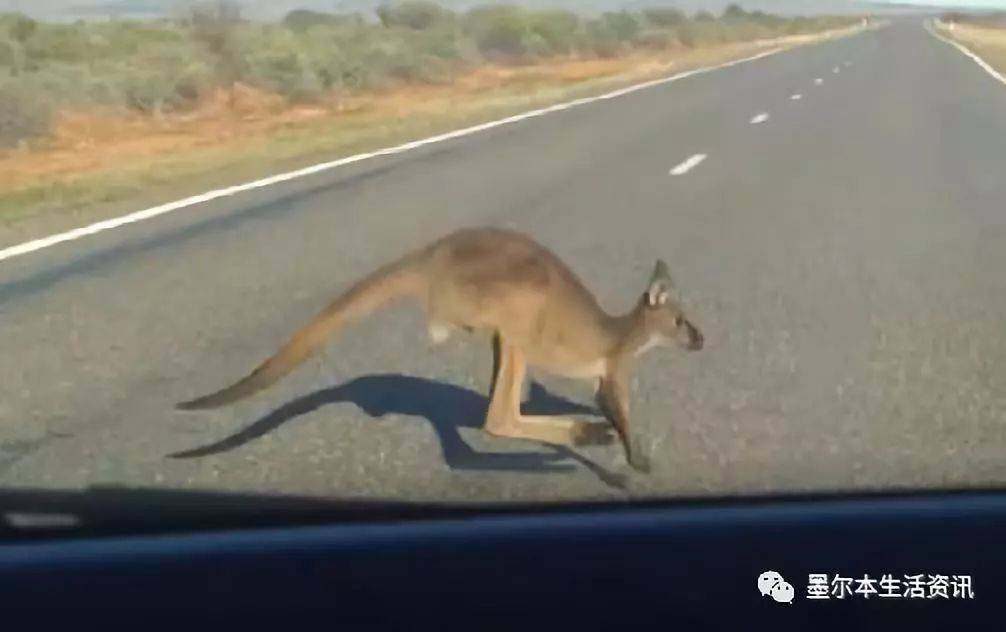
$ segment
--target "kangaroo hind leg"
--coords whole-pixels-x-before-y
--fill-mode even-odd
[[[484,428],[487,433],[496,436],[532,440],[561,445],[607,444],[612,441],[610,426],[604,423],[590,423],[562,416],[526,416],[520,412],[520,402],[523,383],[526,376],[526,363],[523,353],[498,335],[494,341],[494,356],[498,358],[494,363],[494,379]]]

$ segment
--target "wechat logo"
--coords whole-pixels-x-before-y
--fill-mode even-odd
[[[758,590],[762,596],[771,596],[776,602],[790,604],[794,601],[795,592],[793,586],[786,581],[777,571],[765,571],[759,575],[757,582]]]

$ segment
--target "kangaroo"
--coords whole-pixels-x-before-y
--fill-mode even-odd
[[[593,380],[598,405],[620,439],[628,464],[638,471],[649,472],[649,459],[630,432],[627,382],[636,357],[656,346],[674,341],[691,351],[703,348],[703,336],[671,296],[672,284],[666,264],[658,259],[647,289],[626,315],[609,315],[574,273],[555,254],[526,235],[498,228],[473,228],[456,231],[389,264],[354,284],[297,333],[275,354],[246,377],[221,391],[178,405],[181,410],[207,409],[230,404],[274,384],[311,356],[334,332],[397,299],[410,299],[418,303],[427,315],[430,339],[436,344],[444,342],[454,329],[491,333],[493,344],[493,370],[484,429],[490,435],[569,445],[610,442],[609,425],[555,416],[531,416],[520,413],[522,388],[529,365],[563,377]]]

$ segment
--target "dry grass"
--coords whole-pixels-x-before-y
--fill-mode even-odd
[[[943,34],[952,38],[969,48],[1002,73],[1006,73],[1006,28],[1001,28],[963,24],[956,24],[951,32],[945,26],[940,28]]]
[[[823,36],[796,36],[779,40],[727,45],[706,49],[630,55],[613,59],[565,60],[524,67],[483,67],[446,85],[408,86],[331,101],[310,107],[288,107],[277,97],[244,87],[214,94],[192,112],[158,118],[142,115],[62,113],[52,138],[41,145],[0,154],[0,243],[21,239],[217,187],[287,169],[443,131],[563,100],[692,68],[740,58],[771,47],[799,45]]]

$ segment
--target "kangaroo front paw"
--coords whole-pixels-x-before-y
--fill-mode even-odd
[[[633,442],[631,450],[627,455],[628,464],[636,471],[645,474],[651,473],[651,463],[649,458],[643,450],[638,442]]]

